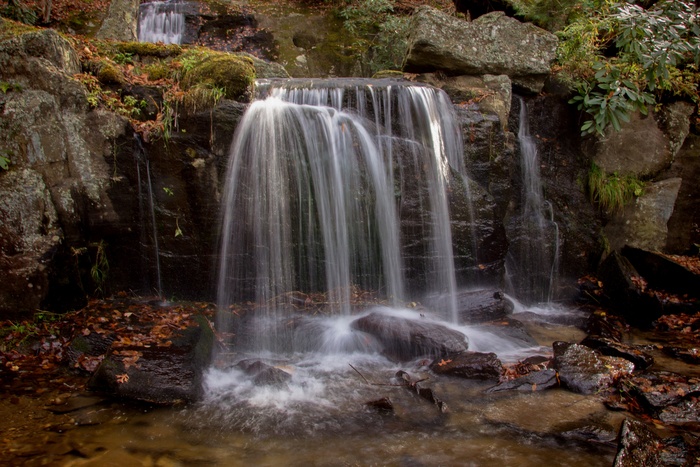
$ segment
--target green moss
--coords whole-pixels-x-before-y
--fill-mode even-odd
[[[194,86],[224,89],[224,98],[242,100],[248,97],[249,91],[255,80],[255,69],[250,58],[228,54],[212,53],[193,65],[185,74],[181,84],[186,91]]]
[[[90,61],[84,64],[86,70],[96,77],[100,84],[122,84],[125,82],[125,78],[122,72],[118,67],[118,66],[106,59],[99,59]]]
[[[156,62],[145,66],[144,70],[147,74],[149,80],[158,80],[168,78],[171,76],[171,70],[169,66],[165,63],[161,62]]]
[[[394,70],[381,70],[376,73],[371,77],[375,79],[392,78],[401,79],[404,77],[404,73],[402,71]]]
[[[0,41],[4,41],[11,38],[19,36],[26,33],[39,31],[40,29],[26,24],[6,19],[0,18]]]
[[[115,44],[117,51],[123,54],[128,54],[137,55],[141,57],[157,57],[161,58],[172,57],[182,54],[182,49],[179,45],[173,44],[166,45],[143,42],[120,42]]]

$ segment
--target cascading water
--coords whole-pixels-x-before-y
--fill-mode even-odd
[[[185,16],[183,10],[183,2],[176,0],[169,0],[165,1],[155,1],[141,4],[139,10],[138,33],[138,41],[145,42],[171,44],[180,44],[185,30]]]
[[[141,235],[140,242],[142,250],[146,250],[146,254],[142,254],[142,258],[147,264],[142,265],[142,269],[146,272],[149,268],[148,265],[155,264],[155,290],[159,298],[163,297],[160,261],[160,252],[159,248],[155,215],[155,207],[150,168],[150,162],[146,156],[146,152],[143,146],[140,136],[135,135],[135,147],[137,180],[138,184],[139,213],[141,229]],[[144,164],[146,172],[145,180],[142,180],[141,169]],[[151,293],[151,285],[146,283],[143,288]],[[149,243],[149,233],[147,227],[150,223],[151,228],[150,237]],[[147,275],[144,275],[145,282],[148,282]],[[145,196],[143,184],[145,186]]]
[[[511,220],[509,228],[511,244],[507,257],[508,277],[512,294],[526,303],[546,303],[552,301],[557,280],[559,261],[559,228],[553,217],[553,210],[550,202],[544,198],[536,143],[530,132],[527,105],[523,98],[519,98],[520,105],[518,138],[520,143],[522,188],[521,212]]]
[[[446,313],[455,322],[455,273],[447,196],[448,189],[457,190],[452,173],[464,175],[462,138],[450,101],[443,92],[430,87],[394,82],[347,81],[314,83],[314,88],[303,87],[295,81],[259,82],[259,95],[268,97],[254,102],[241,120],[234,140],[224,199],[225,212],[222,229],[218,293],[218,303],[223,309],[232,303],[251,300],[259,305],[258,317],[275,322],[295,300],[294,291],[325,293],[331,311],[342,314],[350,311],[352,288],[382,292],[389,301],[404,300],[418,292],[445,292],[450,298]],[[424,272],[423,283],[408,296],[405,290],[407,262],[420,264]],[[254,341],[264,348],[274,348],[284,339],[266,324]]]

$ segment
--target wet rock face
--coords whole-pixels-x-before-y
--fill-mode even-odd
[[[383,353],[390,359],[398,361],[407,361],[422,357],[441,358],[467,351],[468,345],[466,336],[459,332],[450,329],[440,324],[424,319],[409,319],[373,312],[368,315],[353,322],[351,327],[376,337],[384,347]]]
[[[484,15],[472,22],[464,21],[446,14],[430,7],[425,6],[417,9],[411,20],[408,51],[404,63],[404,70],[408,72],[424,72],[440,70],[453,75],[507,74],[518,85],[532,92],[538,92],[543,88],[545,78],[549,73],[550,65],[554,58],[557,44],[556,36],[531,24],[525,24],[506,16],[501,12],[495,12]]]
[[[537,153],[544,197],[552,205],[553,219],[558,227],[559,241],[558,290],[553,291],[555,297],[573,297],[577,292],[576,280],[596,268],[603,250],[600,238],[602,227],[599,213],[591,203],[580,181],[586,179],[591,161],[582,153],[579,124],[566,99],[553,95],[543,95],[527,100],[529,115],[530,131],[537,146]],[[516,206],[521,203],[522,189],[520,158],[516,155],[511,169],[512,191],[513,195],[511,202]],[[515,99],[508,128],[516,133],[518,128],[519,102]],[[518,229],[513,230],[517,235]]]

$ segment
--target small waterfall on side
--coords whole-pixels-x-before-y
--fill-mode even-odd
[[[553,217],[552,204],[544,198],[539,166],[540,163],[535,140],[530,134],[527,105],[523,98],[519,98],[520,105],[518,138],[520,143],[522,188],[521,212],[512,219],[508,227],[511,244],[507,257],[507,273],[512,294],[526,303],[544,303],[552,301],[557,280],[559,263],[559,228]]]
[[[141,42],[149,42],[156,43],[161,42],[165,44],[180,44],[185,30],[185,16],[183,10],[183,2],[176,0],[167,0],[165,1],[155,1],[141,4],[139,9],[138,32],[138,40]]]
[[[142,270],[147,271],[150,269],[150,265],[155,264],[155,290],[159,298],[163,297],[158,236],[155,214],[155,208],[151,174],[150,171],[150,162],[147,157],[143,144],[139,135],[135,134],[135,140],[136,148],[135,152],[136,158],[136,168],[138,185],[139,213],[141,229],[141,235],[140,242],[142,250],[146,250],[146,253],[142,255]],[[144,288],[150,292],[153,291],[146,274],[144,277]],[[141,165],[145,166],[146,175],[144,180],[142,180],[141,171]],[[149,233],[147,227],[149,223],[151,228],[150,237],[149,243]],[[145,213],[148,209],[148,215]]]
[[[458,188],[452,183],[455,175],[464,175],[462,138],[449,98],[439,89],[393,81],[363,81],[359,80],[315,81],[310,88],[292,80],[258,82],[260,99],[252,103],[235,132],[224,197],[217,304],[223,309],[236,302],[251,301],[257,303],[264,329],[255,336],[255,345],[265,349],[278,348],[283,331],[268,328],[270,322],[279,322],[297,298],[293,292],[324,293],[330,310],[336,313],[350,313],[352,288],[380,292],[389,301],[404,300],[419,293],[438,292],[451,296],[446,314],[454,321],[456,283],[447,192]],[[409,294],[405,285],[414,270],[423,270],[419,286],[413,276]],[[220,329],[227,329],[227,323],[219,323]]]

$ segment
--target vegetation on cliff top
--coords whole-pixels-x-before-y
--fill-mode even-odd
[[[556,72],[577,91],[571,102],[591,117],[581,126],[582,133],[597,133],[602,135],[609,125],[619,130],[622,122],[628,121],[630,113],[636,111],[646,114],[649,108],[657,104],[678,99],[690,100],[697,104],[700,99],[698,84],[700,80],[700,13],[694,3],[688,0],[665,0],[654,2],[646,9],[634,2],[611,0],[515,0],[516,7],[525,18],[555,32],[560,39]]]

